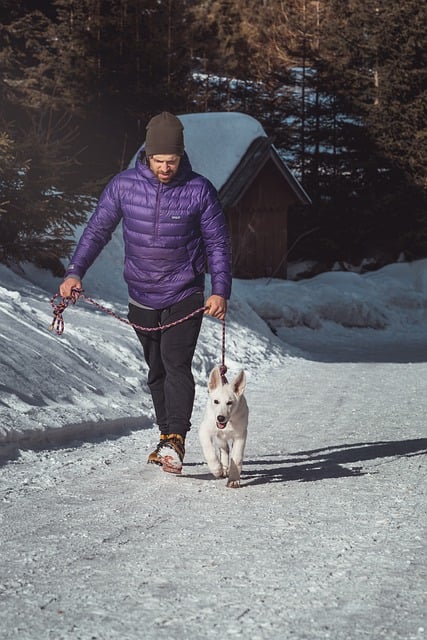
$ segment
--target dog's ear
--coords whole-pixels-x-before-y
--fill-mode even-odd
[[[240,372],[233,381],[232,385],[234,392],[237,396],[241,396],[243,393],[245,389],[246,385],[246,378],[245,373],[242,369]]]
[[[221,383],[221,377],[219,367],[215,367],[211,372],[208,385],[210,391],[212,391],[218,387]]]

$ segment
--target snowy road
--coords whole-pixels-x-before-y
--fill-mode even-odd
[[[146,455],[157,434],[150,428],[122,437],[39,452],[26,452],[1,468],[0,639],[5,640],[203,640],[223,638],[306,640],[425,639],[427,626],[426,568],[426,467],[427,363],[319,363],[291,357],[281,369],[249,377],[247,396],[250,409],[250,431],[241,490],[226,489],[224,481],[211,480],[202,461],[196,426],[200,418],[201,400],[197,405],[183,477],[173,477],[145,464]]]

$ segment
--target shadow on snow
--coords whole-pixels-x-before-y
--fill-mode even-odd
[[[21,450],[31,450],[36,451],[60,449],[69,446],[76,448],[88,442],[98,442],[118,439],[135,431],[153,428],[153,422],[147,417],[128,417],[94,422],[90,421],[82,423],[70,423],[59,428],[54,428],[37,431],[30,431],[26,434],[17,434],[15,438],[13,432],[10,440],[0,444],[0,467],[11,461],[19,458]]]
[[[388,462],[393,462],[397,458],[427,454],[427,438],[398,441],[389,441],[371,442],[346,445],[346,444],[305,451],[290,453],[286,459],[281,459],[276,455],[268,456],[262,459],[254,459],[244,460],[241,486],[245,487],[268,483],[296,481],[303,482],[310,482],[334,478],[340,478],[362,476],[373,472],[364,468],[363,461],[389,458]],[[205,474],[191,475],[190,477],[205,480],[209,478],[213,479],[213,475]]]

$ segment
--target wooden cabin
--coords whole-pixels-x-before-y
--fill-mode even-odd
[[[260,137],[253,141],[237,166],[219,193],[230,228],[233,248],[233,273],[235,277],[244,278],[275,277],[286,278],[287,272],[288,229],[288,212],[291,205],[298,203],[307,204],[311,202],[308,196],[278,154],[268,137]]]

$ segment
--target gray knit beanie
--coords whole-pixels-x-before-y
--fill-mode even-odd
[[[184,144],[183,131],[184,127],[179,119],[171,113],[165,111],[154,117],[148,122],[145,145],[145,152],[147,156],[159,154],[162,155],[170,155],[175,154],[181,156],[184,154]]]

